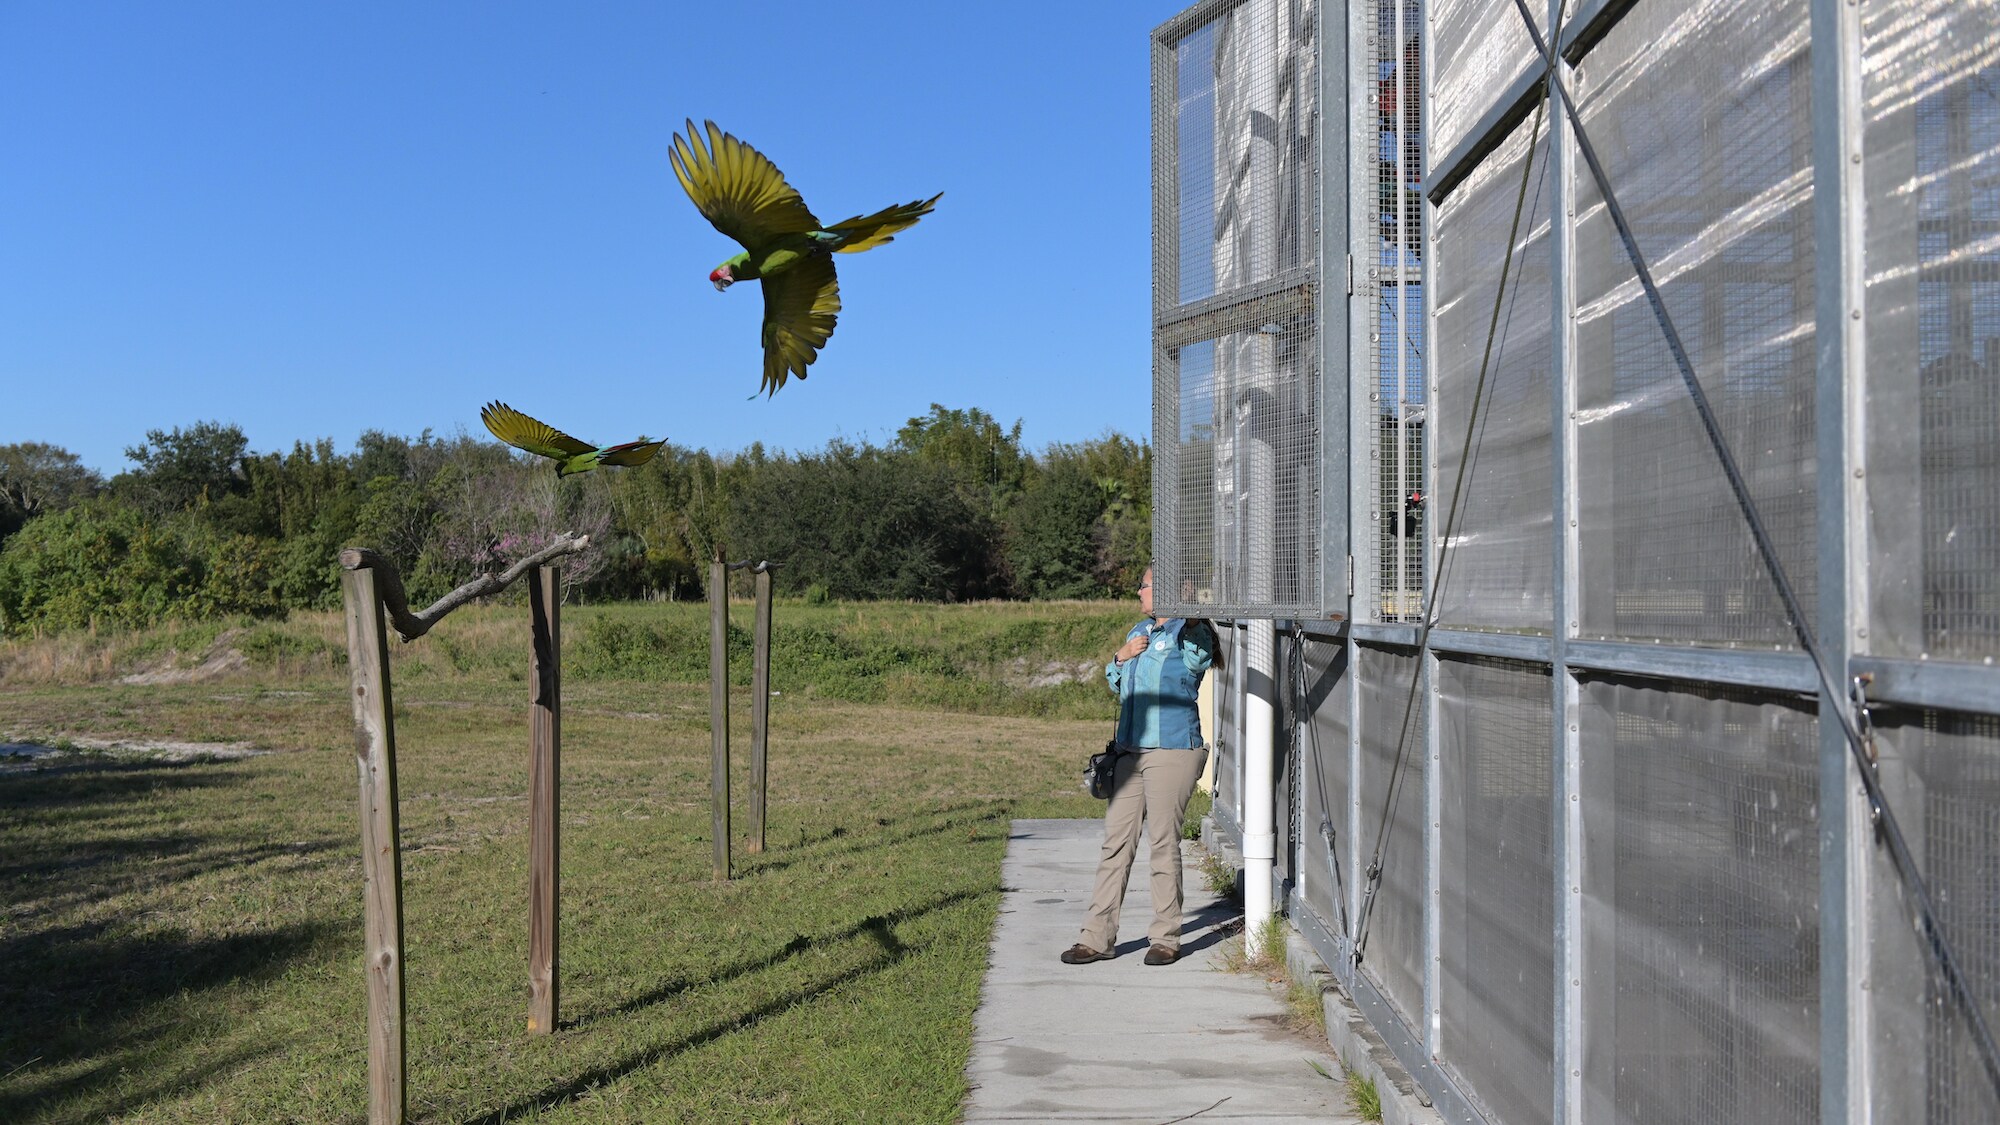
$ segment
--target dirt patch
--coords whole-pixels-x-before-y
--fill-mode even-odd
[[[1103,664],[1091,661],[1075,662],[1051,661],[1032,663],[1025,657],[1017,657],[1002,666],[999,678],[1012,686],[1030,688],[1046,688],[1074,682],[1088,684],[1098,681],[1103,675]]]
[[[223,743],[133,739],[66,738],[50,744],[28,741],[0,741],[0,774],[57,765],[74,765],[93,760],[116,762],[182,762],[232,760],[274,753],[245,742]]]
[[[204,682],[239,672],[248,671],[250,666],[245,656],[237,649],[229,648],[214,652],[200,664],[191,668],[164,668],[134,673],[121,677],[119,683],[129,685],[156,685]]]

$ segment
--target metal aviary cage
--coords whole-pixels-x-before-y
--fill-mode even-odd
[[[1242,643],[1216,686],[1217,830],[1277,839],[1273,895],[1447,1120],[1473,1123],[1987,1121],[2000,1109],[2000,699],[2000,0],[1365,0],[1340,8],[1300,0],[1210,0],[1154,30],[1156,579],[1163,611],[1220,618],[1232,640],[1269,618],[1280,636],[1268,668]],[[1246,760],[1270,750],[1277,825],[1249,825]],[[1246,743],[1259,692],[1280,717],[1269,749]]]

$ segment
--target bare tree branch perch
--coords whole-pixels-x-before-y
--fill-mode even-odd
[[[346,570],[372,569],[376,572],[378,590],[393,627],[404,642],[409,642],[426,633],[447,614],[472,600],[501,592],[535,568],[557,557],[582,551],[589,544],[589,536],[565,533],[540,550],[519,560],[500,575],[485,574],[464,583],[418,613],[411,613],[399,573],[388,559],[371,548],[351,547],[340,551],[339,564]]]

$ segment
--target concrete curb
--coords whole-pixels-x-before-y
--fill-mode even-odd
[[[1374,1083],[1381,1103],[1383,1125],[1445,1125],[1444,1120],[1383,1041],[1339,987],[1331,972],[1298,931],[1286,926],[1286,953],[1288,968],[1294,979],[1316,981],[1321,986],[1328,1043],[1345,1066]]]
[[[1340,988],[1337,979],[1300,933],[1288,923],[1286,930],[1286,965],[1293,979],[1318,982],[1322,991],[1327,1039],[1333,1051],[1346,1067],[1373,1082],[1380,1098],[1383,1125],[1445,1125],[1444,1120],[1378,1034]],[[1237,894],[1241,892],[1242,861],[1239,852],[1209,817],[1202,818],[1201,847],[1237,869]]]

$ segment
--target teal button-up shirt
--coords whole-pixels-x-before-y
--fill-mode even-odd
[[[1217,640],[1212,629],[1205,622],[1174,618],[1155,625],[1149,620],[1138,623],[1126,637],[1149,636],[1147,650],[1121,664],[1114,659],[1105,666],[1106,683],[1120,697],[1120,714],[1115,738],[1121,749],[1204,748],[1196,702],[1199,682],[1213,663]]]

